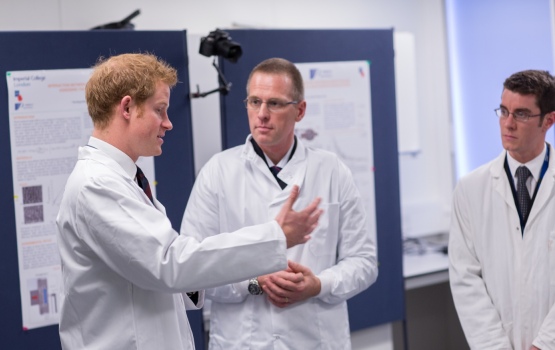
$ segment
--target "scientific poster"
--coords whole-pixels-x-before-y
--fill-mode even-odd
[[[69,69],[63,70],[12,71],[6,73],[9,97],[9,119],[16,232],[6,234],[17,234],[17,242],[23,326],[25,330],[59,323],[60,302],[63,297],[60,259],[57,244],[56,218],[66,182],[77,160],[78,147],[86,145],[93,129],[93,125],[87,110],[84,91],[86,83],[91,73],[91,69]],[[154,181],[154,166],[153,157],[141,159],[141,167],[148,178]]]
[[[297,137],[301,139],[306,146],[325,149],[335,153],[350,169],[353,175],[355,183],[361,194],[368,214],[368,230],[376,241],[375,197],[372,126],[370,90],[370,63],[366,61],[345,61],[341,62],[300,63],[295,64],[303,76],[307,107],[305,116],[297,125],[295,130]]]

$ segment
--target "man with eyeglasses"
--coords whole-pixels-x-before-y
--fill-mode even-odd
[[[168,114],[171,88],[177,83],[177,71],[157,56],[138,53],[117,55],[98,61],[85,88],[85,95],[94,130],[86,146],[79,148],[79,158],[67,182],[56,221],[58,229],[57,241],[59,247],[63,278],[63,296],[59,330],[62,349],[76,350],[81,349],[191,350],[195,348],[185,309],[200,308],[204,301],[204,288],[242,280],[258,274],[281,270],[287,266],[286,248],[305,243],[316,226],[320,213],[317,199],[308,207],[298,212],[291,209],[298,193],[296,187],[290,191],[292,195],[277,215],[261,225],[245,227],[199,242],[185,234],[180,235],[174,230],[162,204],[155,198],[141,169],[135,164],[140,156],[160,156],[165,136],[173,127]]]
[[[457,312],[470,347],[474,349],[512,349],[516,350],[555,349],[555,157],[553,147],[544,140],[555,120],[555,78],[546,71],[528,70],[513,74],[505,80],[499,108],[495,110],[499,120],[502,144],[505,150],[494,160],[470,173],[459,181],[454,193],[449,249],[450,267],[450,283]]]
[[[249,76],[245,103],[251,132],[244,145],[232,148],[215,155],[203,168],[196,181],[184,215],[181,232],[210,233],[198,240],[235,227],[267,221],[286,198],[293,184],[300,186],[300,195],[295,205],[302,205],[315,196],[321,197],[324,212],[310,240],[305,245],[287,250],[289,264],[287,270],[207,290],[205,295],[211,300],[209,349],[351,349],[346,300],[368,288],[377,279],[376,248],[367,229],[365,209],[349,169],[333,153],[306,147],[295,137],[294,126],[304,117],[306,108],[302,78],[296,66],[285,59],[273,58],[264,61],[255,67]]]

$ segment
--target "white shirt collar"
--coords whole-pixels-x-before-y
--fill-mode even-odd
[[[87,146],[95,148],[105,153],[122,167],[125,172],[129,175],[131,179],[134,179],[136,175],[137,167],[136,165],[130,157],[119,149],[108,143],[92,136],[89,139]]]
[[[542,152],[536,157],[530,161],[524,164],[520,163],[511,156],[509,152],[507,152],[507,157],[509,168],[513,177],[516,177],[516,171],[519,166],[524,165],[529,169],[531,173],[534,180],[538,181],[543,163],[545,155],[547,151],[547,147],[544,142],[544,148]]]
[[[283,169],[288,162],[295,143],[295,140],[291,145],[288,151],[280,161],[276,164],[274,164],[268,156],[264,153],[265,158],[267,162],[268,166],[277,166],[282,169]]]

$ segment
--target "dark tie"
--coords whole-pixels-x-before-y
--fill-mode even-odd
[[[522,215],[523,222],[526,223],[532,205],[530,196],[528,190],[526,186],[526,182],[528,178],[531,174],[528,168],[524,166],[521,166],[517,169],[516,174],[518,181],[518,187],[517,191],[518,199]]]
[[[281,189],[284,189],[288,185],[277,176],[278,174],[278,173],[283,169],[277,166],[273,166],[268,168],[270,169],[270,170],[274,176],[274,177],[277,181]]]
[[[152,193],[150,188],[149,183],[146,177],[140,168],[137,165],[137,170],[136,174],[137,182],[139,186],[145,193],[154,205]]]
[[[278,173],[280,172],[282,168],[281,168],[277,166],[274,166],[270,167],[270,169],[274,176],[277,177]]]

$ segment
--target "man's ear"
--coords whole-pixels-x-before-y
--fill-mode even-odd
[[[303,100],[297,104],[297,113],[298,113],[295,119],[296,122],[300,122],[303,118],[305,114],[306,110],[306,100]]]
[[[555,122],[555,111],[551,111],[553,112],[548,113],[545,115],[543,125],[546,129],[546,132]]]
[[[131,114],[130,112],[133,101],[131,97],[127,95],[121,99],[119,106],[119,108],[121,111],[122,116],[126,119],[130,119],[131,118]]]

